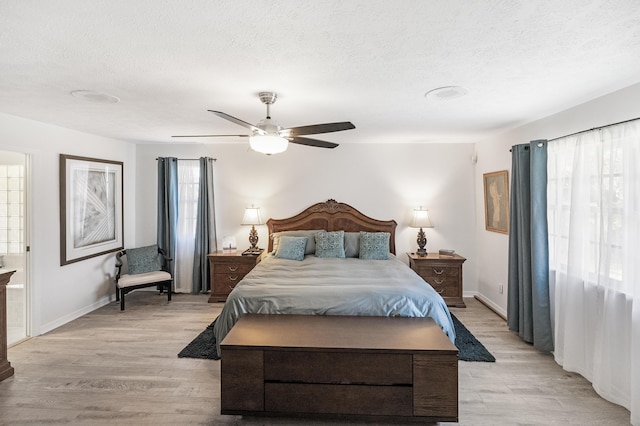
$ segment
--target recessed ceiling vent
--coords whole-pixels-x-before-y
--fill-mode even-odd
[[[76,90],[69,93],[73,96],[87,101],[98,103],[116,103],[121,102],[119,98],[114,96],[94,91],[88,90]]]
[[[466,88],[459,86],[446,86],[438,88],[428,91],[425,95],[426,99],[449,100],[464,96],[469,92]]]

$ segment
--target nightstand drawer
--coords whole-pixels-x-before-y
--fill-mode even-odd
[[[437,293],[444,297],[459,297],[458,284],[457,279],[434,277],[431,278],[425,278],[425,281],[432,286]]]
[[[239,253],[226,253],[217,252],[208,255],[210,266],[211,294],[208,302],[224,302],[229,294],[235,287],[253,268],[260,261],[260,257],[255,255],[244,256]]]
[[[214,263],[213,268],[213,273],[217,275],[218,274],[225,274],[236,275],[240,274],[245,275],[255,266],[255,263],[251,264],[243,263],[245,264],[237,263]]]
[[[235,287],[237,283],[243,279],[246,274],[214,274],[213,287],[214,293],[229,293]]]
[[[460,274],[459,269],[456,265],[456,267],[436,265],[421,265],[416,272],[420,275],[426,279],[433,278],[452,278],[457,280]]]
[[[408,253],[410,266],[421,278],[432,286],[436,292],[440,294],[448,306],[465,307],[463,299],[462,265],[466,259],[460,255],[456,254],[449,256],[442,256],[437,253],[430,253],[424,256],[420,256],[414,253]]]

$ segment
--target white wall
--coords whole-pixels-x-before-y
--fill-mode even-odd
[[[426,230],[428,241],[427,249],[452,248],[468,259],[464,267],[465,295],[478,294],[500,312],[506,313],[508,236],[485,231],[482,174],[510,168],[510,147],[533,139],[554,137],[640,116],[640,88],[638,84],[476,144],[344,144],[333,151],[293,145],[284,154],[265,156],[248,150],[248,142],[205,144],[187,143],[134,145],[121,141],[91,135],[0,113],[0,150],[28,153],[31,157],[31,213],[30,234],[33,307],[31,332],[36,335],[50,330],[107,303],[112,296],[113,255],[105,255],[61,267],[59,263],[59,153],[124,161],[125,247],[156,242],[156,156],[175,156],[179,158],[216,157],[215,182],[219,243],[226,234],[236,236],[240,250],[248,246],[248,229],[239,225],[245,207],[254,204],[261,207],[265,219],[289,217],[310,205],[331,198],[350,204],[370,217],[397,220],[397,253],[404,259],[403,253],[415,250],[416,229],[407,228],[412,209],[421,205],[429,208],[435,228]],[[265,247],[267,235],[265,226],[259,228],[260,246]],[[476,167],[470,162],[474,149],[479,158]],[[498,294],[499,283],[505,284],[505,293]]]
[[[344,144],[333,150],[291,145],[285,153],[267,156],[248,150],[248,140],[239,140],[233,143],[201,144],[184,143],[139,145],[137,151],[137,200],[136,241],[146,244],[156,242],[156,156],[174,156],[180,158],[197,158],[202,155],[217,158],[215,165],[215,188],[218,241],[220,245],[224,236],[236,236],[239,251],[249,246],[248,239],[249,228],[240,225],[244,209],[252,204],[260,207],[264,219],[290,217],[311,205],[331,198],[351,205],[366,215],[379,219],[395,219],[398,223],[396,241],[398,255],[407,262],[405,253],[416,249],[417,229],[407,228],[413,209],[422,206],[429,208],[435,228],[425,230],[428,239],[427,250],[434,251],[443,248],[452,248],[468,259],[464,266],[464,291],[474,295],[476,291],[476,257],[474,239],[475,220],[474,211],[474,167],[471,161],[474,145],[467,144]],[[267,247],[267,226],[259,226],[259,247]]]
[[[30,209],[30,247],[32,311],[32,335],[43,333],[91,311],[108,302],[114,291],[111,276],[114,270],[114,254],[105,255],[60,267],[59,219],[59,154],[66,154],[107,159],[124,162],[124,206],[125,210],[124,235],[126,244],[134,244],[134,218],[136,214],[134,201],[135,175],[132,168],[135,163],[135,146],[126,142],[95,136],[5,114],[0,114],[0,150],[26,153],[31,156]]]
[[[508,170],[511,179],[511,146],[528,142],[537,139],[551,139],[588,129],[630,119],[640,117],[640,83],[540,120],[528,124],[488,140],[479,141],[476,145],[478,159],[475,177],[476,204],[475,209],[477,220],[476,229],[478,277],[478,288],[481,298],[501,313],[506,314],[507,306],[508,248],[508,236],[486,231],[484,225],[483,173],[501,170]],[[500,294],[497,287],[504,283],[504,293]]]

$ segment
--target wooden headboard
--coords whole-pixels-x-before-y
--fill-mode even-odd
[[[372,232],[390,232],[389,246],[390,252],[395,254],[395,232],[397,224],[395,220],[378,220],[368,217],[349,205],[330,199],[325,202],[314,204],[295,216],[283,219],[269,219],[266,223],[268,227],[269,237],[268,251],[273,250],[273,242],[270,236],[276,232],[292,230],[310,230],[323,229],[327,231],[334,231],[343,230],[347,232],[357,232],[361,231]]]

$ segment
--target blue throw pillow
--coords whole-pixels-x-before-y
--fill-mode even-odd
[[[360,236],[359,259],[385,260],[389,259],[389,244],[390,232],[367,232],[361,231]]]
[[[307,244],[305,250],[305,254],[313,254],[315,251],[315,234],[321,230],[319,229],[315,230],[302,230],[284,231],[272,233],[270,237],[273,241],[272,249],[274,253],[277,252],[280,238],[284,236],[307,237]]]
[[[345,258],[344,239],[344,231],[335,231],[329,232],[325,231],[321,231],[315,234],[316,247],[316,251],[315,253],[317,257],[334,258]]]
[[[275,258],[280,258],[300,261],[304,259],[305,253],[305,247],[306,247],[308,238],[306,237],[280,236],[277,250],[275,253]]]
[[[139,274],[161,270],[161,264],[157,245],[151,245],[145,247],[129,249],[126,250],[126,255],[128,266],[128,270],[131,275]]]

